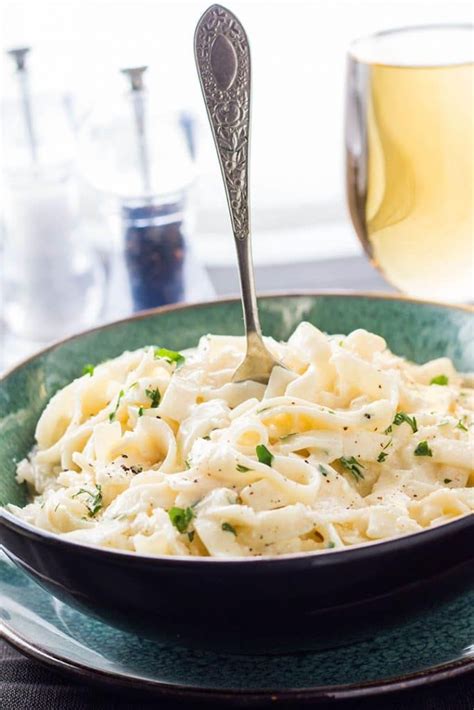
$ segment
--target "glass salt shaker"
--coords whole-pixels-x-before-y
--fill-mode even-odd
[[[69,121],[67,101],[64,96],[31,93],[26,68],[27,47],[9,51],[16,64],[17,93],[15,97],[2,103],[4,162],[3,166],[5,243],[4,252],[3,316],[8,330],[3,347],[19,357],[52,340],[63,337],[97,322],[102,307],[104,290],[103,273],[81,229],[78,190],[76,179],[74,135]]]

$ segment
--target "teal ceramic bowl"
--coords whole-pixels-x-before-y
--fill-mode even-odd
[[[472,584],[474,545],[474,515],[426,531],[357,548],[276,558],[231,560],[189,558],[151,557],[84,546],[31,527],[3,509],[0,515],[0,539],[8,556],[58,598],[117,626],[158,639],[231,652],[279,652],[331,646],[374,633],[379,626],[420,610],[442,597]],[[26,491],[15,482],[15,463],[25,456],[33,444],[36,421],[54,392],[81,374],[84,363],[101,361],[147,344],[158,344],[173,349],[191,348],[204,333],[241,334],[243,330],[240,301],[228,300],[196,305],[163,308],[78,335],[37,354],[8,373],[0,383],[0,505],[26,503]],[[347,333],[358,327],[383,335],[392,351],[419,363],[446,354],[460,371],[474,370],[473,314],[470,309],[385,296],[344,293],[270,295],[259,300],[263,332],[278,339],[287,339],[299,322],[306,319],[328,333]]]

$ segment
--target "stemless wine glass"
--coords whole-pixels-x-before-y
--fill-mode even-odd
[[[470,25],[441,25],[390,30],[355,41],[349,49],[347,77],[346,118],[346,177],[349,208],[356,232],[371,260],[395,287],[413,296],[454,301],[467,301],[473,299],[473,134],[474,28]]]

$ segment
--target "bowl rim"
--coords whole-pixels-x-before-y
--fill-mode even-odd
[[[171,312],[203,308],[215,305],[241,302],[240,296],[224,296],[213,299],[166,305],[140,311],[134,314],[79,331],[66,337],[55,340],[48,345],[18,361],[0,374],[0,384],[28,363],[50,352],[58,347],[85,336],[133,321],[146,319],[153,316]],[[358,291],[350,289],[322,289],[318,290],[308,289],[293,289],[295,290],[267,291],[257,294],[258,301],[279,298],[327,297],[342,298],[354,298],[369,299],[381,301],[409,303],[425,306],[432,306],[474,315],[474,305],[453,303],[412,297],[397,293],[388,293],[377,291]]]
[[[3,506],[0,509],[0,524],[5,520],[8,527],[21,531],[28,537],[50,544],[69,547],[78,546],[85,553],[102,555],[112,559],[118,555],[135,565],[153,562],[174,566],[219,564],[229,566],[253,566],[257,564],[259,568],[278,565],[283,563],[308,561],[312,565],[325,566],[333,564],[336,560],[342,563],[348,557],[354,561],[382,548],[386,554],[401,547],[417,546],[421,535],[423,541],[432,538],[444,537],[443,530],[450,531],[474,523],[474,513],[468,513],[438,526],[391,538],[386,538],[356,545],[311,552],[298,552],[275,556],[235,557],[203,557],[188,555],[177,556],[167,555],[152,555],[82,543],[76,540],[64,539],[61,535],[37,527],[23,520]],[[86,329],[65,338],[56,341],[20,361],[0,375],[0,384],[28,364],[61,346],[91,334],[134,321],[145,319],[166,313],[240,302],[240,297],[233,296],[207,300],[198,302],[173,304],[145,310],[124,318],[105,323],[90,329]],[[474,306],[441,302],[415,298],[399,294],[384,293],[375,291],[331,290],[309,290],[268,291],[258,295],[258,300],[270,300],[276,298],[322,297],[371,299],[381,301],[409,303],[444,308],[474,315]]]
[[[210,557],[186,555],[151,555],[84,543],[73,539],[66,539],[59,534],[39,528],[23,520],[3,507],[0,511],[0,530],[3,525],[24,536],[44,544],[61,547],[65,550],[78,546],[87,557],[96,555],[111,560],[121,558],[137,568],[154,562],[158,568],[162,566],[183,568],[196,566],[223,565],[228,568],[256,567],[263,570],[272,567],[290,565],[294,567],[326,567],[349,561],[355,563],[370,556],[390,555],[403,549],[410,549],[429,542],[433,542],[450,534],[454,534],[465,528],[474,530],[474,513],[470,512],[445,523],[408,534],[344,547],[307,552],[288,553],[280,555]],[[8,556],[8,548],[4,548]]]

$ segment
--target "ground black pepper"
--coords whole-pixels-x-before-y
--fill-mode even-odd
[[[125,261],[129,276],[134,309],[138,310],[178,302],[184,300],[184,276],[183,271],[185,256],[185,246],[182,202],[174,202],[170,204],[130,206],[123,206],[122,211],[125,245]]]

